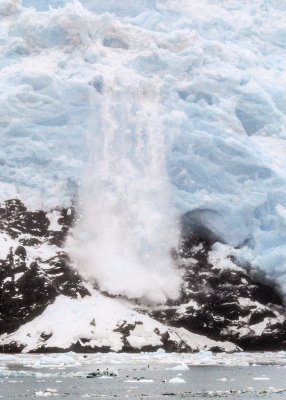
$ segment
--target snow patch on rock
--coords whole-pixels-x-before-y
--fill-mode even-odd
[[[124,324],[132,326],[126,338],[132,347],[139,350],[147,346],[155,349],[163,345],[162,338],[167,333],[170,337],[170,341],[176,344],[179,348],[183,343],[186,349],[194,351],[201,349],[208,349],[215,346],[220,346],[226,351],[237,351],[237,347],[230,343],[216,342],[206,337],[190,333],[182,328],[177,329],[165,326],[149,317],[135,312],[128,304],[117,299],[111,299],[96,293],[81,299],[71,299],[65,296],[58,296],[54,303],[48,306],[40,316],[22,326],[15,332],[9,335],[5,334],[0,337],[0,346],[16,341],[19,346],[23,346],[23,353],[39,350],[58,348],[64,350],[79,342],[84,350],[85,345],[90,348],[101,349],[107,348],[117,352],[124,348],[124,339],[122,331],[118,328]],[[48,339],[43,340],[43,331]]]

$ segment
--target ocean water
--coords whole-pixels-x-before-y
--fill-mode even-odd
[[[0,397],[7,399],[33,399],[45,397],[65,398],[72,400],[77,400],[82,398],[153,399],[163,399],[171,397],[173,399],[190,398],[201,399],[216,398],[245,399],[250,400],[259,398],[276,399],[286,399],[286,356],[285,352],[273,353],[254,353],[224,354],[214,355],[209,352],[201,352],[195,355],[185,354],[162,354],[158,353],[144,354],[99,354],[87,355],[70,353],[66,354],[38,355],[0,355],[1,368],[0,373]],[[116,371],[117,377],[100,377],[91,379],[87,378],[88,373],[99,369],[103,372],[106,368]]]

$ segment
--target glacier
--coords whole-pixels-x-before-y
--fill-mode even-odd
[[[168,263],[167,251],[177,242],[178,218],[184,214],[187,223],[205,227],[227,246],[231,246],[237,257],[263,269],[286,288],[286,198],[286,164],[286,96],[285,92],[286,28],[286,5],[276,0],[236,1],[190,0],[127,0],[123,2],[90,0],[75,1],[63,0],[0,0],[0,131],[1,137],[0,160],[1,169],[0,202],[17,196],[33,209],[41,208],[48,210],[78,201],[88,206],[77,239],[102,235],[105,219],[99,223],[100,230],[94,228],[99,210],[92,205],[105,193],[110,194],[105,215],[111,215],[126,228],[134,223],[126,238],[126,249],[131,243],[139,262],[129,250],[121,263],[135,265],[140,276],[154,268],[154,282],[163,274],[159,259],[165,260],[166,276],[173,285],[166,290],[167,295],[175,296],[180,277]],[[99,277],[103,286],[117,294],[126,290],[130,268],[126,270],[123,287],[114,287],[119,278],[108,284],[111,270],[102,268]],[[114,196],[130,185],[131,189],[123,199],[124,204],[114,203]],[[112,173],[101,170],[106,156],[114,168]],[[157,161],[148,180],[146,173],[150,157]],[[119,240],[122,231],[113,229],[111,244]],[[147,270],[143,252],[152,256]],[[94,181],[102,184],[102,191],[94,191]],[[104,100],[109,97],[113,102],[106,111]],[[116,245],[109,245],[104,253],[117,250]],[[105,142],[109,154],[101,153]],[[109,129],[109,143],[106,143],[106,129]],[[147,157],[137,159],[142,152]]]

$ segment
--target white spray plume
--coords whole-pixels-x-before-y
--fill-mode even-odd
[[[143,78],[132,80],[131,76],[123,75],[112,79],[112,70],[103,77],[99,78],[95,85],[99,93],[94,98],[94,117],[88,140],[90,155],[88,170],[82,186],[82,218],[76,229],[76,237],[70,249],[82,272],[91,277],[96,279],[101,289],[116,295],[124,295],[131,298],[144,298],[149,301],[163,302],[178,295],[180,283],[180,275],[174,266],[169,252],[177,243],[176,220],[170,194],[170,188],[166,168],[166,145],[160,122],[159,101],[159,88],[155,82],[151,83]]]

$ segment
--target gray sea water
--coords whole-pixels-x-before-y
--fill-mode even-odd
[[[107,355],[95,354],[86,356],[72,353],[47,355],[22,355],[12,356],[0,355],[0,397],[6,399],[38,399],[47,397],[77,400],[84,398],[129,399],[164,399],[168,398],[177,399],[205,399],[212,398],[245,399],[250,400],[259,398],[274,399],[286,399],[286,352],[277,353],[259,353],[249,354],[245,353],[233,355],[204,353],[200,355],[159,354],[119,355],[111,354]],[[87,378],[88,373],[98,370],[103,371],[107,369],[116,371],[117,377],[105,377]]]

